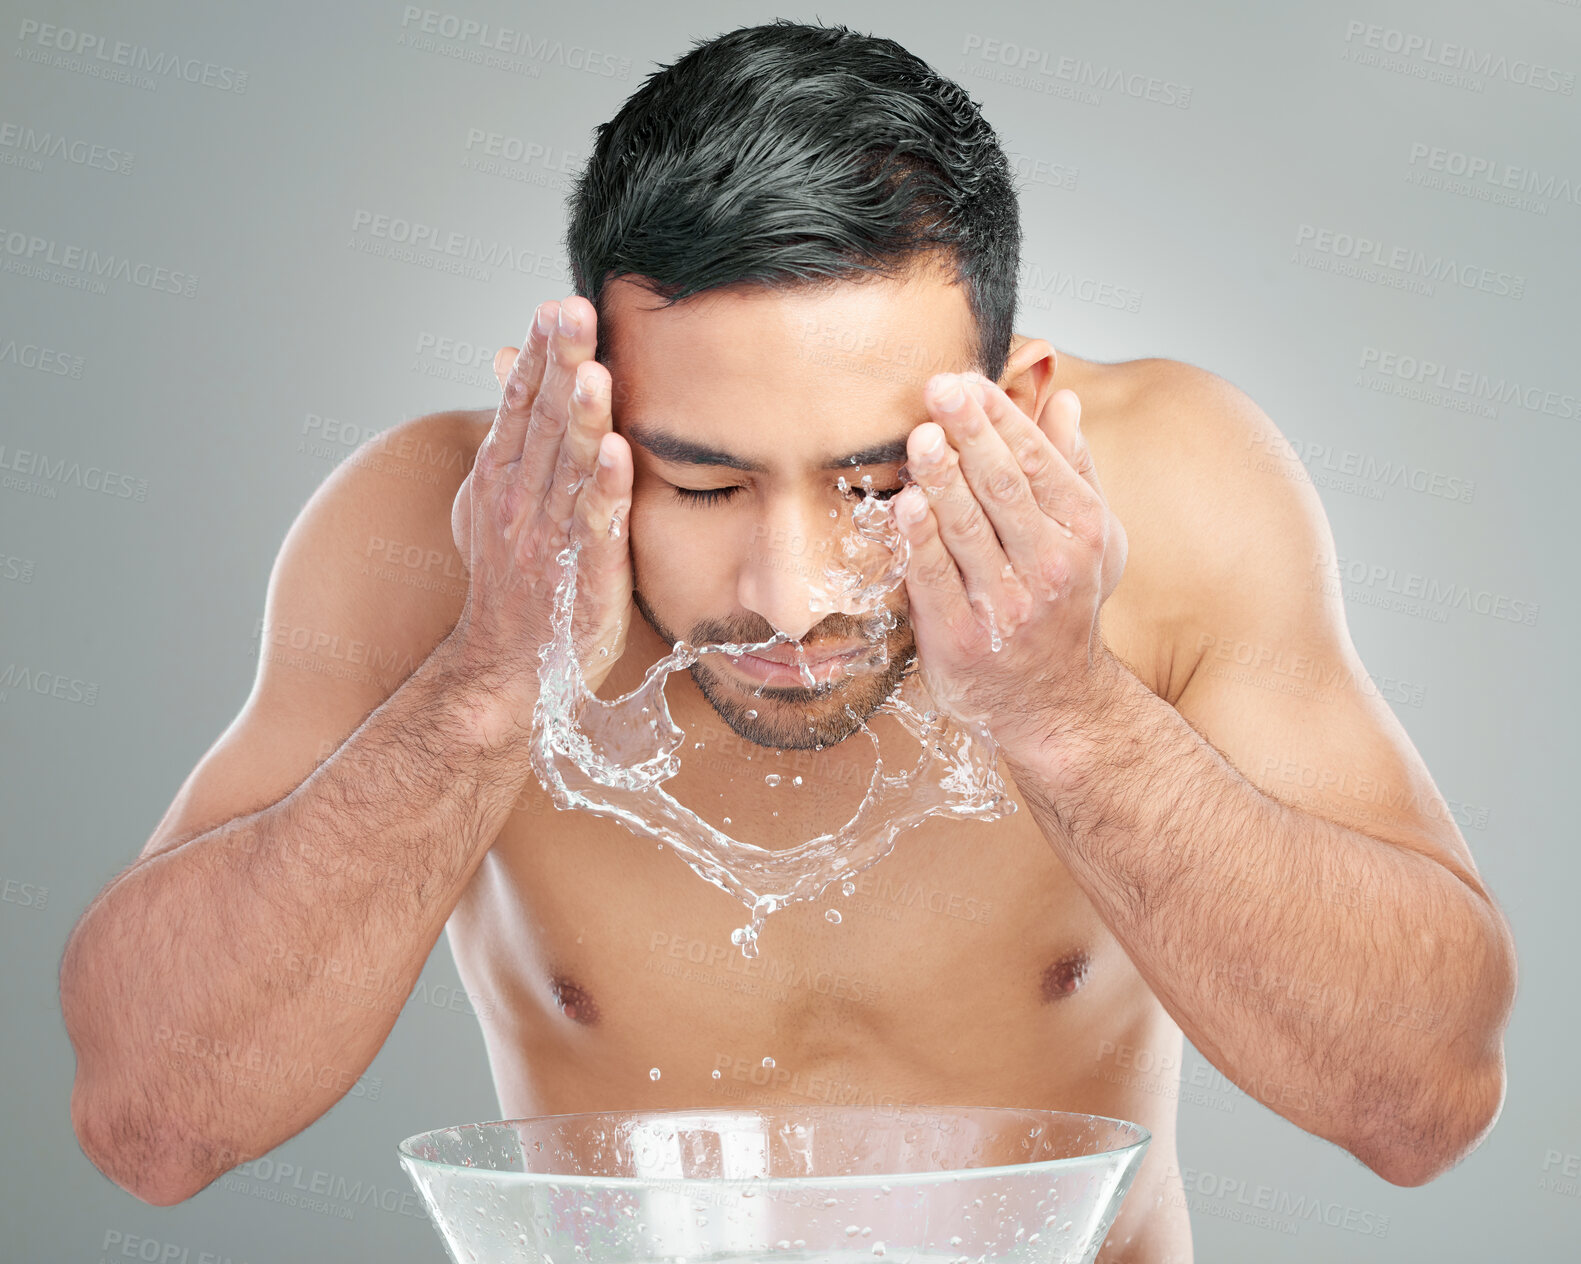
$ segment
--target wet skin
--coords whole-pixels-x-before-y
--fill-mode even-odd
[[[902,835],[893,853],[859,877],[853,896],[830,895],[843,920],[830,925],[823,906],[795,905],[768,918],[753,962],[729,942],[746,911],[663,849],[593,815],[557,812],[530,774],[520,801],[448,923],[449,941],[484,1028],[504,1117],[608,1108],[819,1102],[1023,1105],[1096,1113],[1140,1121],[1154,1133],[1147,1159],[1101,1256],[1105,1262],[1190,1259],[1189,1232],[1176,1162],[1174,1079],[1155,1068],[1179,1064],[1183,1037],[1057,858],[1007,776],[1019,812],[994,823],[930,820]],[[614,379],[613,427],[631,443],[635,478],[629,521],[637,610],[624,655],[598,693],[608,699],[632,690],[681,635],[695,643],[766,640],[779,631],[812,649],[864,639],[873,616],[813,613],[807,597],[823,550],[849,525],[852,501],[835,482],[898,490],[908,433],[928,418],[921,390],[933,373],[971,369],[976,334],[960,290],[925,275],[815,295],[716,294],[667,311],[627,283],[611,287],[601,354]],[[881,702],[915,656],[903,585],[889,600],[899,620],[886,639],[887,666],[855,668],[827,686],[764,688],[712,654],[668,682],[670,710],[688,736],[681,772],[665,788],[688,807],[763,846],[791,845],[846,821],[874,765],[871,743],[851,733]],[[1146,477],[1128,475],[1126,421],[1146,397],[1152,362],[1102,366],[1020,337],[1002,385],[1031,416],[1061,387],[1076,391],[1110,504],[1131,530],[1133,556],[1147,544]],[[1170,631],[1150,617],[1145,556],[1104,604],[1104,642],[1160,696],[1169,696]],[[763,467],[757,471],[660,458],[641,437],[675,435]],[[825,458],[900,442],[894,459],[831,472]],[[493,410],[457,415],[473,446],[487,433]],[[887,716],[872,725],[885,743],[907,739]]]

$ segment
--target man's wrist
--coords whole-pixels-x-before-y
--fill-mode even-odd
[[[1016,773],[1034,775],[1050,791],[1068,791],[1090,776],[1090,770],[1107,758],[1117,731],[1127,726],[1127,683],[1139,683],[1106,646],[1100,645],[1084,683],[1056,704],[1029,712],[992,731],[1007,765]]]

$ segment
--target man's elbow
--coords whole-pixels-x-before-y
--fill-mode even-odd
[[[1428,1119],[1385,1142],[1376,1142],[1353,1151],[1368,1167],[1389,1183],[1403,1187],[1421,1187],[1450,1170],[1476,1149],[1495,1125],[1503,1106],[1507,1081],[1501,1049],[1499,1058],[1483,1072],[1467,1077],[1454,1095],[1440,1094],[1437,1108]]]
[[[71,1121],[82,1152],[100,1173],[120,1188],[151,1206],[170,1207],[194,1196],[209,1184],[171,1162],[176,1149],[147,1134],[122,1115],[118,1116],[90,1105],[86,1093],[74,1091],[71,1104]]]

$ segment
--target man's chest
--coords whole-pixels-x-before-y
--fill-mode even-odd
[[[931,819],[899,835],[891,853],[817,901],[792,905],[768,916],[753,958],[731,943],[731,931],[747,922],[746,907],[693,872],[673,850],[587,813],[558,812],[531,795],[536,811],[525,807],[506,825],[451,921],[451,942],[470,991],[503,1000],[501,1037],[514,1046],[585,1049],[620,1065],[639,1054],[657,1066],[761,1067],[765,1056],[782,1070],[903,1061],[919,1084],[947,1084],[961,1065],[988,1066],[1024,1042],[1029,1051],[1056,1046],[1107,1007],[1131,1008],[1141,981],[1025,808],[992,822]]]

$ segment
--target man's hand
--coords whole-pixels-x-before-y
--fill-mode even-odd
[[[492,426],[452,507],[453,536],[470,578],[466,605],[450,637],[473,670],[528,698],[537,697],[538,650],[552,639],[553,595],[561,577],[557,554],[573,540],[580,544],[573,638],[590,692],[597,689],[622,655],[633,613],[631,552],[624,525],[630,509],[633,469],[629,444],[613,432],[611,375],[595,358],[597,314],[589,300],[575,294],[558,303],[540,303],[523,348],[510,360],[502,352],[495,365],[502,378],[502,399]]]
[[[935,702],[959,720],[985,722],[997,741],[1043,747],[1059,731],[1061,715],[1093,703],[1112,666],[1099,635],[1099,608],[1120,580],[1126,553],[1125,532],[1103,497],[1089,448],[1079,429],[1080,401],[1071,390],[1056,391],[1036,424],[995,384],[976,373],[938,375],[929,381],[925,399],[936,424],[922,423],[909,436],[907,472],[918,485],[896,496],[894,515],[912,550],[906,580],[920,672]]]

